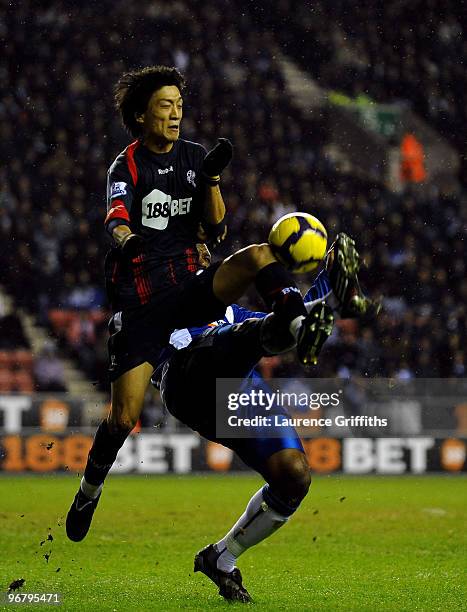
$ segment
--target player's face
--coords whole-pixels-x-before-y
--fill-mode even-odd
[[[163,143],[173,143],[179,138],[180,126],[182,115],[182,107],[183,101],[178,87],[174,86],[164,86],[153,93],[149,101],[146,111],[143,116],[144,122],[144,132],[146,136],[155,141]]]

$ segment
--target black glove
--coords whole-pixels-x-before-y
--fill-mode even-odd
[[[140,235],[136,234],[129,234],[124,240],[120,247],[123,257],[129,261],[130,261],[143,254],[145,249],[145,241]]]
[[[222,221],[217,224],[210,224],[206,222],[199,223],[199,228],[197,236],[199,240],[201,240],[209,245],[209,247],[213,249],[217,247],[221,242],[223,242],[227,234],[227,226],[224,218]]]
[[[210,185],[215,185],[219,183],[220,179],[220,175],[232,159],[233,151],[232,143],[227,138],[218,138],[218,144],[210,151],[209,151],[203,161],[202,168],[202,175],[205,182]]]

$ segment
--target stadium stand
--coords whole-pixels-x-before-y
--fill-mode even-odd
[[[33,365],[34,361],[29,341],[25,333],[20,317],[15,313],[11,309],[2,295],[0,295],[0,392],[32,392],[34,389],[34,384]]]
[[[453,0],[417,0],[407,3],[396,0],[388,0],[383,3],[371,2],[363,4],[354,0],[315,1],[311,4],[297,0],[281,0],[273,5],[265,0],[249,3],[256,21],[263,28],[274,32],[282,48],[323,84],[353,96],[365,94],[380,102],[390,102],[394,100],[406,100],[442,134],[452,140],[460,150],[465,150],[463,131],[467,118],[465,105],[467,45],[459,4]]]
[[[352,11],[353,2],[315,3],[312,13],[303,12],[308,3],[280,0],[272,10],[257,12],[271,3],[190,2],[153,2],[143,7],[119,0],[70,5],[63,0],[36,2],[26,0],[18,6],[6,6],[4,25],[9,37],[0,61],[0,72],[11,85],[0,103],[0,154],[7,163],[0,171],[0,233],[5,287],[18,301],[56,334],[63,349],[77,359],[91,380],[105,377],[106,303],[103,291],[103,256],[108,244],[104,232],[106,169],[128,140],[113,109],[112,86],[124,69],[155,63],[177,65],[188,77],[189,86],[182,136],[212,146],[218,136],[229,136],[235,145],[235,157],[222,182],[228,209],[229,237],[218,256],[251,242],[263,241],[272,222],[282,214],[299,209],[317,214],[332,235],[344,229],[355,236],[367,265],[363,281],[373,295],[385,295],[385,312],[376,322],[363,326],[340,324],[323,355],[318,373],[331,376],[350,372],[386,376],[465,376],[466,311],[465,226],[467,219],[467,192],[444,192],[434,184],[422,192],[409,186],[399,194],[388,191],[384,185],[362,178],[355,169],[343,172],[327,147],[326,116],[301,114],[288,96],[277,56],[288,53],[325,86],[354,95],[365,93],[379,101],[405,98],[429,123],[458,146],[461,159],[465,157],[464,127],[467,89],[455,57],[467,55],[467,49],[452,2],[442,3],[447,8],[430,35],[429,53],[423,46],[438,1],[428,0],[428,11],[418,12],[413,31],[377,27],[394,12],[397,2],[386,2],[380,12],[369,8]],[[267,369],[272,374],[297,372],[297,368],[287,356]],[[295,37],[285,40],[280,25],[286,14]],[[223,33],[216,38],[205,36],[206,31]]]

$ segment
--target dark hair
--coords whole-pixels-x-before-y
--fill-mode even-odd
[[[135,137],[139,137],[141,129],[134,115],[146,112],[149,101],[153,93],[162,87],[174,85],[182,92],[185,86],[185,82],[184,78],[176,68],[158,65],[124,73],[114,87],[116,106],[120,113],[124,127]]]

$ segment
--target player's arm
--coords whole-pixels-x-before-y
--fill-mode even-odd
[[[204,218],[202,224],[203,231],[198,236],[213,245],[213,246],[223,241],[227,233],[227,226],[225,222],[225,206],[219,186],[206,186]]]
[[[122,223],[112,227],[111,232],[112,237],[117,245],[118,246],[122,247],[132,234],[130,227],[126,223]]]
[[[233,149],[232,145],[228,139],[220,138],[217,145],[210,151],[205,156],[201,166],[201,174],[202,180],[205,186],[204,205],[202,215],[202,224],[207,240],[215,244],[223,240],[226,234],[225,214],[226,210],[222,195],[219,187],[220,179],[222,173],[229,163],[232,157]]]
[[[125,257],[132,258],[141,253],[144,243],[143,238],[133,232],[130,225],[130,214],[134,193],[133,178],[129,172],[125,161],[121,162],[117,161],[109,171],[107,183],[107,215],[105,221],[105,226],[107,231],[112,237],[115,243],[121,250]]]
[[[117,245],[121,250],[124,256],[128,259],[132,259],[141,254],[144,249],[144,240],[140,235],[133,233],[128,224],[123,224],[123,223],[114,227],[112,231],[112,237]]]
[[[219,223],[224,219],[226,210],[225,206],[219,185],[206,185],[206,191],[205,196],[203,222],[208,225],[215,225]]]

